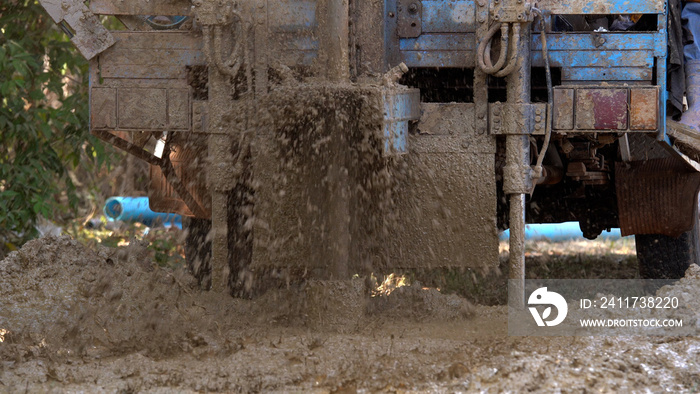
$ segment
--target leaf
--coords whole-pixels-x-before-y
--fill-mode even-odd
[[[547,307],[543,312],[542,317],[543,320],[546,319],[550,316],[552,309],[551,307]]]

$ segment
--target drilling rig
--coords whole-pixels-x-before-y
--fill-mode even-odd
[[[119,0],[39,0],[90,63],[90,127],[92,134],[151,164],[150,205],[154,211],[178,213],[188,217],[187,262],[204,287],[248,297],[269,282],[299,278],[342,279],[384,270],[446,268],[481,269],[498,265],[498,231],[510,228],[510,279],[524,280],[524,233],[526,224],[578,221],[585,236],[592,239],[608,228],[620,227],[623,235],[636,234],[641,273],[646,277],[679,277],[698,256],[699,127],[685,127],[667,119],[670,52],[667,35],[674,17],[667,1],[577,0]],[[102,25],[106,18],[118,18],[123,28],[109,31]]]

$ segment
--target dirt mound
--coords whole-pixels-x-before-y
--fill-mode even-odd
[[[369,294],[363,280],[341,281],[313,281],[295,287],[271,291],[256,300],[238,300],[227,295],[200,291],[194,278],[188,272],[165,269],[152,264],[146,245],[134,239],[128,246],[117,249],[103,248],[97,251],[90,250],[68,236],[43,238],[32,241],[0,262],[0,329],[4,330],[4,342],[0,348],[1,355],[14,359],[22,359],[45,355],[50,356],[117,355],[139,352],[150,357],[159,358],[183,352],[230,352],[239,346],[236,338],[264,327],[300,327],[318,332],[355,333],[369,320],[400,318],[450,320],[467,316],[469,307],[461,297],[443,295],[436,291],[417,288],[398,289],[390,297],[375,297],[368,304]]]
[[[699,341],[697,337],[507,337],[507,309],[502,306],[470,306],[464,299],[415,285],[392,288],[391,294],[372,297],[364,281],[316,281],[271,291],[254,300],[239,300],[223,295],[198,290],[190,274],[154,267],[146,248],[135,240],[127,247],[93,251],[66,237],[36,239],[0,262],[0,392],[86,391],[91,392],[182,391],[314,391],[333,392],[418,390],[423,391],[557,391],[564,387],[579,391],[688,391],[697,388]],[[700,269],[693,265],[684,279],[659,291],[689,299],[696,299]]]
[[[0,327],[7,331],[5,351],[16,351],[15,357],[20,356],[30,348],[21,345],[31,345],[55,354],[82,354],[94,352],[120,353],[139,350],[157,356],[166,355],[201,343],[197,318],[202,318],[210,304],[197,303],[199,297],[193,278],[184,272],[165,270],[151,264],[146,246],[136,241],[120,249],[102,249],[96,252],[86,248],[67,236],[43,238],[29,242],[20,250],[11,254],[0,263]]]

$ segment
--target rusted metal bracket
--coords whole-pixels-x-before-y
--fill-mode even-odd
[[[215,25],[225,25],[232,22],[233,14],[233,10],[232,5],[226,5],[222,2],[206,1],[197,0],[193,1],[194,6],[193,10],[195,14],[195,19],[199,24],[212,26]]]
[[[496,135],[522,134],[524,130],[530,130],[532,135],[544,135],[545,131],[547,107],[546,104],[513,104],[496,102],[489,104],[489,115],[490,133]]]
[[[42,6],[57,24],[66,23],[74,33],[71,40],[85,58],[89,60],[105,50],[115,43],[115,39],[81,0],[39,0]]]
[[[420,0],[398,0],[397,5],[397,31],[400,38],[414,38],[420,36],[422,32],[422,4]]]
[[[606,38],[602,36],[603,35],[599,32],[595,31],[591,33],[591,37],[594,47],[598,48],[602,46],[606,42]]]
[[[162,158],[158,157],[143,149],[139,146],[124,139],[105,130],[92,130],[92,134],[108,143],[153,165],[160,167],[165,177],[187,206],[197,217],[207,217],[207,213],[194,198],[177,175],[168,154],[164,154]],[[166,140],[166,147],[165,152],[169,152],[169,147]]]
[[[525,2],[522,0],[518,0],[517,2],[505,1],[494,1],[490,2],[490,11],[491,17],[494,21],[504,23],[518,23],[532,22],[534,19],[534,13],[531,12],[532,4],[529,2]]]

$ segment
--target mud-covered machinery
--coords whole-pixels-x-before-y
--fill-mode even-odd
[[[497,264],[499,229],[510,228],[511,279],[524,278],[524,226],[527,222],[579,221],[586,237],[595,238],[603,229],[620,226],[623,234],[644,234],[636,243],[649,252],[640,257],[647,276],[677,275],[696,253],[697,192],[700,180],[695,163],[677,149],[666,125],[669,23],[675,18],[665,1],[499,0],[188,0],[46,1],[41,2],[90,61],[91,132],[152,165],[151,209],[190,216],[188,252],[191,267],[207,286],[241,295],[253,294],[258,285],[301,277],[340,278],[399,269],[461,268],[478,269]],[[685,153],[697,152],[697,135],[685,129]],[[125,27],[108,32],[99,21],[115,16]],[[673,252],[681,265],[673,268],[657,257]]]

